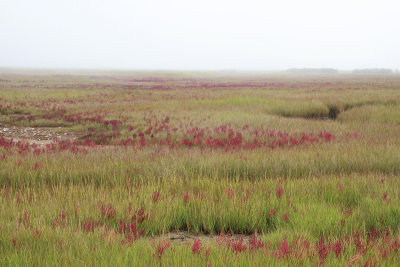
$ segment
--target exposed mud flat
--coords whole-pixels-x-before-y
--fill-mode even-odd
[[[35,144],[41,146],[61,141],[73,141],[79,138],[81,134],[70,132],[61,132],[62,127],[54,128],[40,128],[24,127],[12,126],[0,124],[0,137],[12,140],[15,142],[21,141],[22,142],[26,142],[30,144]],[[57,129],[57,131],[54,130]]]
[[[252,236],[248,235],[197,235],[186,232],[173,232],[166,234],[157,236],[152,239],[161,240],[165,240],[176,243],[180,244],[184,244],[191,243],[197,238],[203,243],[207,244],[210,243],[217,243],[222,242],[227,239],[231,240],[232,241],[238,241],[243,238],[244,243],[248,243]]]

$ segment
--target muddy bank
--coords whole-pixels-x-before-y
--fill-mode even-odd
[[[209,243],[218,243],[223,242],[223,241],[228,239],[232,241],[238,241],[243,238],[244,243],[249,243],[247,242],[251,239],[251,235],[196,235],[191,233],[185,232],[174,232],[166,234],[157,236],[152,238],[152,239],[161,240],[166,240],[175,243],[181,244],[192,243],[196,238],[200,239],[201,242],[206,244]]]
[[[26,142],[30,144],[35,144],[40,146],[44,146],[48,144],[55,143],[61,141],[75,141],[82,135],[77,133],[71,132],[62,131],[62,127],[54,128],[42,128],[22,127],[0,124],[0,136],[14,141],[15,142],[21,141]]]

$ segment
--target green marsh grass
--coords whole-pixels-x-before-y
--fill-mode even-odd
[[[318,264],[323,257],[325,266],[363,265],[376,262],[380,266],[395,266],[400,259],[396,249],[400,226],[400,126],[400,80],[398,76],[355,76],[351,75],[305,76],[277,74],[224,76],[207,73],[115,73],[110,76],[97,74],[70,76],[40,73],[12,75],[6,72],[0,78],[9,81],[0,83],[0,125],[24,127],[54,127],[55,132],[77,132],[86,137],[92,132],[111,134],[118,130],[118,135],[105,146],[90,147],[84,152],[63,151],[55,153],[21,153],[15,147],[10,150],[0,149],[0,265],[9,266],[99,265],[138,266],[268,266],[308,266]],[[267,129],[298,134],[325,131],[336,137],[331,141],[302,146],[246,149],[169,147],[157,145],[126,147],[113,145],[119,140],[131,137],[136,130],[147,131],[149,118],[164,120],[168,115],[170,128],[180,128],[172,138],[183,139],[185,130],[195,127],[212,128],[228,124],[238,131],[246,126],[252,129],[262,126]],[[286,240],[291,244],[299,235],[310,242],[310,255],[280,257]],[[134,221],[141,234],[137,240],[126,243],[127,234],[119,232],[120,224],[131,222],[133,214],[140,218],[142,210],[144,222]],[[243,237],[246,251],[240,252],[216,242],[221,235],[230,233],[235,238]],[[123,120],[117,130],[96,121],[65,120],[66,116],[78,115],[91,117],[100,114],[104,120]],[[374,246],[364,253],[354,244],[359,237],[363,246],[367,244],[373,229],[387,232],[387,236],[373,241]],[[249,238],[255,232],[263,242],[263,248],[250,252]],[[183,233],[190,237],[181,243],[169,240],[166,236],[172,233]],[[193,239],[200,237],[203,245],[200,256],[192,251]],[[162,240],[170,242],[161,258],[156,256]],[[337,257],[333,251],[333,244],[343,241],[343,250]],[[330,244],[330,251],[325,259],[321,239]],[[247,141],[254,137],[247,131],[242,138]],[[164,82],[152,80],[155,76],[168,80]],[[288,251],[298,251],[292,246]],[[208,247],[211,254],[205,256]]]

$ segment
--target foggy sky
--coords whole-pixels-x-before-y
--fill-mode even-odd
[[[330,1],[318,0],[279,0],[273,1],[249,0],[72,0],[0,0],[0,67],[77,68],[136,69],[184,69],[199,70],[210,69],[267,70],[309,67],[331,67],[341,69],[366,68],[387,68],[400,69],[400,4],[394,0],[367,1],[343,0]]]

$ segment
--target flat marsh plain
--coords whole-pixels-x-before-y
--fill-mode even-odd
[[[3,72],[0,76],[0,264],[6,266],[52,266],[56,265],[119,266],[396,266],[400,261],[400,75],[299,75],[279,73],[124,72],[79,74]]]

